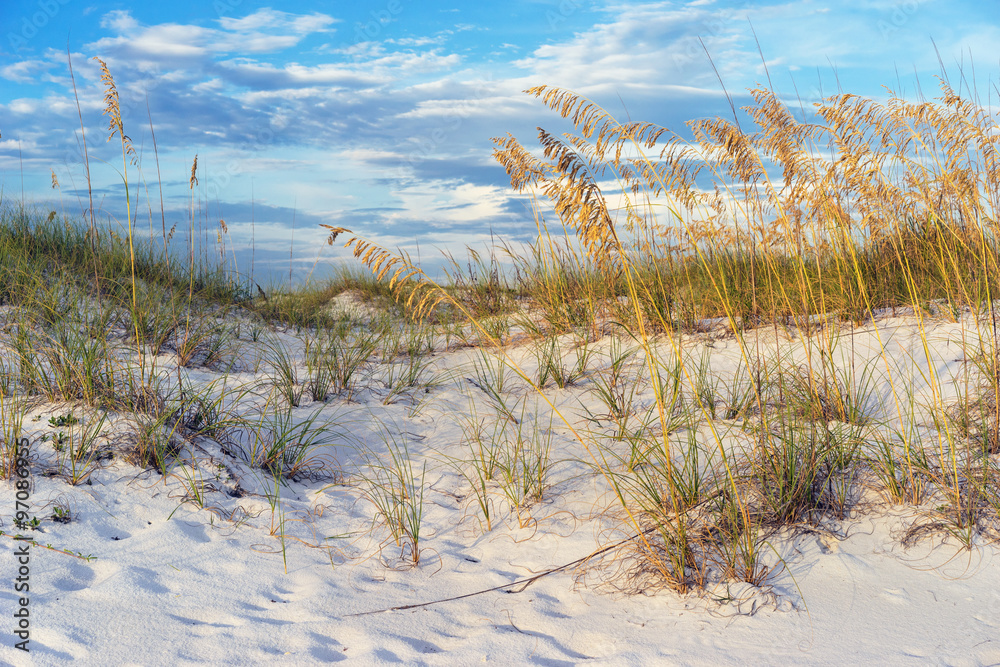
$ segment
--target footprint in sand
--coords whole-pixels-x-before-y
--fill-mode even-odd
[[[130,566],[125,569],[124,575],[131,585],[140,590],[153,594],[165,594],[170,592],[170,589],[163,585],[160,581],[160,574],[157,572],[148,568],[136,566]]]
[[[881,595],[883,598],[893,603],[902,605],[909,604],[910,600],[910,595],[905,590],[899,589],[884,589]]]
[[[95,579],[95,574],[93,568],[88,564],[81,562],[75,562],[68,564],[64,575],[52,581],[52,586],[57,590],[68,592],[82,590],[89,587]]]
[[[208,533],[205,526],[180,520],[175,522],[175,528],[185,535],[194,542],[203,543],[211,542],[211,537]]]

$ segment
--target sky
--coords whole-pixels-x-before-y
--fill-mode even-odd
[[[386,0],[263,2],[256,0],[174,0],[168,3],[88,2],[84,0],[0,0],[0,185],[4,202],[25,203],[79,220],[88,203],[83,143],[85,138],[95,210],[104,224],[123,226],[126,216],[120,145],[109,141],[98,58],[104,59],[120,90],[123,123],[140,159],[126,170],[138,233],[157,235],[176,224],[182,237],[189,225],[215,245],[220,219],[226,220],[226,242],[240,270],[263,282],[318,276],[351,259],[348,252],[325,246],[325,224],[343,227],[437,267],[446,251],[460,257],[466,245],[479,248],[492,238],[512,242],[531,241],[535,231],[530,199],[512,192],[505,172],[492,157],[492,138],[512,134],[528,147],[537,147],[537,126],[555,132],[571,127],[523,90],[541,84],[570,89],[597,102],[621,120],[646,120],[684,134],[686,120],[731,115],[723,85],[737,105],[749,103],[748,89],[768,82],[786,99],[809,103],[839,91],[884,98],[886,86],[906,96],[934,92],[942,62],[950,74],[975,74],[987,100],[1000,62],[1000,6],[968,0],[854,0],[783,2],[593,2],[582,0],[509,0],[503,3]],[[198,155],[197,185],[191,188],[191,166]]]

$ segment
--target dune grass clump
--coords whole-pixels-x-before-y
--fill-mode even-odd
[[[509,284],[478,254],[467,275],[481,280],[460,295],[440,287],[409,261],[339,228],[330,228],[379,279],[388,278],[392,293],[420,317],[445,303],[467,316],[486,341],[503,343],[506,333],[489,317],[510,311],[509,294],[521,295],[541,316],[544,327],[525,323],[523,330],[539,335],[588,329],[599,334],[602,318],[609,318],[631,334],[648,378],[662,380],[658,335],[680,360],[682,335],[705,333],[705,322],[718,321],[738,342],[742,375],[726,387],[705,364],[680,363],[675,392],[656,391],[653,410],[644,417],[634,404],[635,383],[619,380],[623,358],[591,380],[607,411],[588,415],[590,424],[614,426],[612,437],[577,430],[568,416],[561,419],[590,457],[595,470],[613,489],[644,565],[677,590],[702,587],[719,575],[759,582],[767,578],[761,550],[767,537],[784,528],[849,516],[869,475],[879,478],[892,499],[919,503],[926,487],[946,500],[945,518],[932,523],[971,536],[997,498],[996,461],[971,463],[955,430],[939,428],[934,443],[913,434],[903,391],[876,400],[876,385],[897,372],[877,358],[856,368],[857,351],[841,349],[841,322],[878,326],[879,313],[900,311],[958,319],[966,312],[976,312],[974,337],[995,342],[998,263],[996,194],[1000,180],[993,151],[1000,135],[991,116],[943,82],[938,101],[913,104],[892,94],[885,104],[850,95],[835,95],[816,105],[816,122],[801,121],[772,90],[753,89],[752,132],[721,118],[689,122],[689,138],[648,122],[620,122],[590,99],[546,85],[525,91],[574,124],[577,133],[558,136],[539,129],[540,158],[510,135],[496,139],[495,157],[506,170],[515,191],[547,202],[569,235],[556,241],[539,213],[539,236],[527,256],[515,257],[517,283]],[[562,387],[583,372],[567,376],[551,344],[540,342],[536,350],[537,377],[529,377],[500,349],[497,361],[534,388],[544,400],[551,381]],[[802,332],[808,339],[801,362],[774,363],[784,353],[750,332],[761,327]],[[501,387],[477,364],[477,384],[500,416],[517,423]],[[738,421],[747,441],[736,447],[717,423],[720,418]],[[682,424],[701,424],[698,437],[677,441],[672,435]],[[927,358],[932,374],[924,379],[938,398],[943,381]],[[874,419],[899,414],[894,438]],[[600,183],[617,181],[613,208]],[[979,448],[987,458],[996,454],[987,434]],[[986,420],[983,428],[964,427],[970,434],[997,430]],[[620,442],[630,442],[629,454],[612,455]],[[996,396],[997,373],[983,373]],[[471,425],[472,441],[482,442],[481,426]],[[929,354],[925,338],[916,360]],[[482,485],[488,475],[466,476]]]
[[[418,566],[421,556],[421,543],[427,473],[426,462],[418,469],[408,445],[406,434],[394,434],[385,425],[379,424],[378,429],[379,437],[387,447],[387,454],[381,455],[367,448],[362,448],[363,465],[357,473],[362,481],[362,494],[376,510],[376,521],[387,529],[393,542],[400,548],[400,559],[412,566]]]

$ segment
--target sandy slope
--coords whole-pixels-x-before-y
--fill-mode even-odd
[[[15,639],[6,628],[0,658],[7,664],[311,664],[349,660],[365,663],[440,664],[851,664],[1000,664],[1000,574],[997,546],[980,542],[969,552],[931,537],[908,549],[899,541],[919,510],[871,506],[820,533],[772,537],[774,576],[761,590],[739,583],[684,597],[663,589],[640,596],[621,592],[628,582],[594,563],[541,578],[520,592],[493,592],[409,610],[364,614],[391,607],[429,602],[500,586],[576,560],[625,535],[603,482],[588,472],[588,453],[521,380],[512,378],[507,391],[528,405],[520,420],[533,438],[549,438],[552,463],[544,499],[516,513],[494,488],[491,497],[497,520],[486,532],[467,483],[444,459],[468,455],[462,427],[490,412],[471,370],[475,349],[438,350],[433,359],[438,385],[385,406],[374,365],[351,401],[304,404],[293,413],[303,420],[319,409],[332,426],[318,452],[336,475],[287,483],[274,509],[266,496],[275,480],[205,439],[195,439],[183,450],[188,472],[207,486],[205,509],[186,502],[183,466],[167,479],[115,457],[77,487],[45,472],[59,468],[59,455],[39,436],[57,431],[46,420],[72,408],[39,403],[24,422],[34,450],[32,507],[41,522],[34,539],[97,557],[89,562],[34,546],[31,550],[31,654],[13,649]],[[930,395],[929,370],[934,370],[952,395],[961,389],[963,336],[968,345],[971,326],[932,320],[925,328],[930,354],[925,354],[914,318],[896,318],[847,333],[838,349],[860,369],[875,358],[883,417],[891,412],[893,386],[910,380],[918,404]],[[418,472],[427,461],[420,566],[409,568],[363,494],[361,444],[385,455],[386,437],[410,448]],[[689,338],[684,353],[697,360],[706,349],[714,374],[733,376],[741,354],[734,338]],[[588,381],[545,393],[578,429],[586,408],[595,409]],[[789,333],[764,330],[747,339],[803,360],[806,348]],[[13,541],[3,538],[3,609],[15,609]],[[15,490],[7,482],[0,485],[2,528],[11,532]],[[230,383],[258,381],[268,370],[248,362],[231,374]],[[204,369],[181,370],[192,383],[209,383],[221,374]],[[527,346],[509,350],[531,376],[534,359]],[[70,509],[74,520],[64,524],[50,519],[54,501]],[[157,359],[166,377],[176,377],[170,356]],[[282,335],[293,354],[301,352],[301,342]],[[648,388],[639,397],[650,405]]]

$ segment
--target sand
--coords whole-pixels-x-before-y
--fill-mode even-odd
[[[304,400],[291,416],[330,422],[314,453],[326,470],[284,482],[274,503],[275,478],[234,455],[233,446],[196,436],[186,440],[167,477],[126,462],[121,439],[106,444],[115,454],[75,487],[65,479],[65,459],[53,446],[53,416],[86,413],[80,405],[35,403],[23,421],[32,446],[30,511],[41,523],[30,533],[37,542],[95,557],[89,561],[36,546],[30,547],[30,654],[14,648],[16,541],[2,538],[4,623],[0,662],[17,665],[319,664],[347,660],[362,664],[873,664],[1000,664],[1000,575],[997,546],[978,536],[970,549],[937,533],[904,547],[902,538],[927,509],[866,500],[841,521],[827,521],[821,529],[773,535],[765,556],[774,572],[760,588],[736,581],[685,595],[653,585],[638,593],[617,567],[628,561],[588,560],[511,589],[509,584],[577,561],[629,535],[604,482],[591,471],[589,455],[545,402],[518,377],[510,378],[506,394],[527,406],[516,414],[526,437],[549,444],[550,462],[542,499],[515,510],[495,485],[489,488],[494,523],[487,531],[470,484],[449,461],[469,456],[468,428],[492,413],[472,366],[480,352],[439,340],[424,376],[437,378],[432,387],[405,391],[386,406],[385,362],[369,364],[349,401],[344,394],[325,403]],[[934,369],[949,401],[961,390],[971,323],[887,315],[874,324],[844,329],[839,351],[861,368],[875,358],[879,417],[888,418],[893,390],[909,376],[918,405],[930,397],[929,370]],[[361,476],[375,476],[389,444],[407,448],[424,491],[417,565],[381,524]],[[170,353],[153,358],[168,389],[180,374],[190,386],[252,386],[239,408],[268,403],[268,365],[254,366],[263,346],[246,340],[234,369],[181,368]],[[741,358],[736,339],[719,332],[683,338],[690,359],[707,358],[719,378],[734,374]],[[546,388],[544,393],[578,431],[586,427],[586,408],[596,411],[591,375],[571,386]],[[765,329],[746,338],[802,360],[805,348],[797,332]],[[0,483],[3,530],[11,534],[16,498],[13,482]],[[538,363],[529,345],[512,345],[505,350],[532,376]],[[275,335],[301,363],[302,341],[286,331]],[[594,342],[593,368],[601,368],[610,337]],[[191,479],[204,490],[204,508],[191,501]],[[52,520],[55,505],[71,512],[66,524]],[[739,422],[719,420],[719,428],[738,435]],[[652,406],[649,387],[642,387],[637,402]],[[572,360],[573,336],[559,339]],[[123,432],[125,421],[117,419],[108,432]]]

